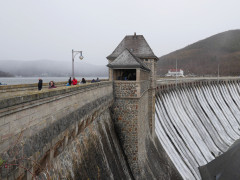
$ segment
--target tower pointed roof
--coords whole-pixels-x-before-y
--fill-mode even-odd
[[[116,69],[121,68],[141,68],[145,70],[150,71],[150,70],[142,61],[142,60],[133,55],[128,49],[125,49],[115,60],[107,65],[108,67]]]
[[[155,55],[145,39],[143,35],[136,35],[136,33],[133,35],[128,35],[124,38],[113,52],[106,59],[113,60],[119,56],[123,51],[126,48],[130,50],[133,55],[139,58],[149,58],[158,59],[156,55]]]

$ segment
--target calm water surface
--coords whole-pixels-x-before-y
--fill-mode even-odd
[[[27,84],[38,83],[38,81],[39,77],[12,77],[4,78],[0,77],[0,82],[3,84],[11,85],[22,84]],[[40,77],[43,81],[43,83],[47,83],[51,81],[59,82],[64,81],[68,81],[69,77]],[[96,79],[97,77],[83,77],[87,80],[89,80]],[[77,77],[75,78],[79,81],[77,82],[81,81],[82,77]],[[100,79],[108,79],[108,77],[98,77]]]

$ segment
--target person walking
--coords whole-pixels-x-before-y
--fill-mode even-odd
[[[42,88],[42,81],[43,83],[42,79],[39,78],[38,86],[38,90],[41,90]]]

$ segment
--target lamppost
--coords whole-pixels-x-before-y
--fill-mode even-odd
[[[80,61],[81,60],[85,57],[82,56],[82,51],[74,51],[72,48],[72,78],[75,78],[74,73],[74,59],[77,54],[81,54],[79,56]]]

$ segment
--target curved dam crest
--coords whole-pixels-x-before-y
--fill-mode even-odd
[[[224,82],[218,83],[212,83],[201,85],[189,86],[173,88],[169,90],[160,90],[156,95],[156,111],[155,118],[156,134],[167,153],[177,169],[183,178],[184,179],[202,179],[198,168],[207,164],[223,153],[227,151],[230,146],[239,138],[240,132],[240,87],[239,82]]]

